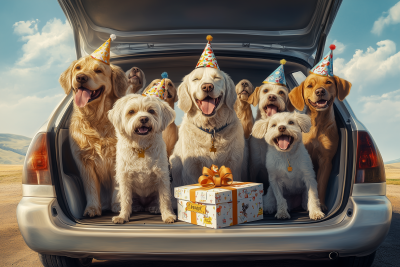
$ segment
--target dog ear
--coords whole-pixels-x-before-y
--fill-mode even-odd
[[[254,126],[253,126],[251,135],[256,138],[260,139],[264,138],[264,137],[267,132],[269,122],[269,118],[267,119],[261,119],[255,122]]]
[[[350,93],[350,90],[352,86],[352,84],[346,80],[343,79],[337,76],[334,76],[334,79],[336,83],[337,92],[337,96],[340,101],[343,101],[348,94]]]
[[[141,89],[138,90],[138,94],[140,94],[144,91],[143,90],[146,86],[146,80],[145,73],[139,68],[141,72],[142,76],[142,85]]]
[[[164,131],[167,127],[170,124],[175,120],[176,114],[174,110],[169,106],[167,102],[161,100],[160,106],[161,110],[161,131]]]
[[[222,71],[221,72],[223,73],[225,81],[226,89],[226,93],[225,102],[229,109],[231,109],[233,112],[234,110],[234,105],[237,99],[236,88],[236,87],[233,81],[230,77],[229,75]]]
[[[191,109],[192,105],[192,100],[189,94],[188,87],[188,76],[190,75],[188,75],[184,77],[182,82],[178,88],[178,90],[177,94],[179,99],[178,106],[184,113],[186,113]]]
[[[297,112],[295,112],[294,116],[299,126],[302,131],[302,132],[307,133],[310,131],[312,124],[311,125],[311,120],[310,116],[306,114],[302,114]]]
[[[304,107],[303,89],[304,85],[304,80],[299,86],[294,88],[289,94],[289,98],[288,107],[289,110],[289,105],[293,106],[295,108],[300,111],[303,111]]]
[[[70,65],[60,76],[59,78],[59,82],[61,86],[64,90],[67,95],[69,94],[72,89],[72,70],[74,66],[78,60],[74,60]]]
[[[113,89],[114,93],[117,98],[120,98],[126,95],[126,93],[128,86],[128,80],[125,74],[121,68],[117,66],[110,64],[111,69],[112,73],[112,81]]]
[[[109,120],[113,125],[116,129],[119,129],[118,125],[119,125],[121,120],[120,116],[121,112],[121,107],[120,102],[124,100],[119,99],[114,103],[113,108],[108,111],[107,116]]]
[[[260,87],[256,87],[253,93],[249,96],[247,101],[248,103],[253,105],[254,107],[258,105],[259,101],[259,97]]]

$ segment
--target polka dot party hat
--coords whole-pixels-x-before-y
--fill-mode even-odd
[[[113,34],[111,34],[109,39],[104,43],[96,50],[91,54],[91,57],[108,65],[110,64],[110,45],[112,40],[113,42],[116,38],[117,37]]]
[[[165,87],[165,79],[169,77],[168,76],[167,72],[164,72],[160,75],[162,76],[162,80],[152,87],[147,90],[143,93],[141,94],[144,96],[148,96],[157,97],[161,99],[162,100],[166,100],[168,95],[168,92]]]
[[[219,69],[216,58],[214,54],[211,46],[211,42],[213,39],[214,38],[210,35],[208,35],[206,39],[208,40],[207,44],[196,66],[196,68],[205,67],[215,68]]]
[[[283,59],[280,61],[281,65],[264,80],[263,83],[267,83],[281,85],[286,86],[286,81],[283,67],[287,60]]]
[[[333,50],[337,47],[333,44],[332,43],[329,47],[331,51],[315,66],[313,68],[310,72],[316,74],[323,76],[333,77]]]

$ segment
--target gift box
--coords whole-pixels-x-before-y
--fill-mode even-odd
[[[221,167],[221,171],[226,169],[230,172],[221,174],[214,164],[211,169],[203,168],[203,175],[199,179],[199,184],[183,186],[174,188],[174,195],[178,203],[178,219],[190,223],[216,229],[263,219],[263,202],[262,198],[263,192],[263,183],[255,183],[233,182],[231,178],[226,178],[232,176],[229,168]],[[204,175],[205,172],[210,175]]]

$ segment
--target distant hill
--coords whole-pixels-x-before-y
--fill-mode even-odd
[[[31,138],[19,135],[9,134],[0,134],[0,164],[23,164],[27,150],[31,141]]]
[[[393,160],[383,163],[386,164],[399,163],[400,163],[400,158]]]

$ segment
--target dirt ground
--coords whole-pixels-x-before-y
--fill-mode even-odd
[[[16,216],[16,207],[21,198],[21,180],[22,166],[16,165],[0,165],[0,260],[0,266],[19,266],[23,267],[28,266],[38,267],[42,266],[38,258],[37,253],[28,248],[19,232]],[[387,184],[387,195],[393,206],[393,217],[391,230],[386,240],[377,251],[374,267],[387,266],[400,266],[399,262],[394,262],[399,252],[400,244],[400,186]],[[175,266],[186,266],[188,263],[180,262],[137,262],[134,266],[158,266],[162,264],[164,267]],[[270,262],[269,266],[319,266],[314,263],[286,261]],[[92,266],[132,266],[132,262],[95,261]],[[224,263],[219,263],[214,266],[232,266],[232,264]],[[195,266],[202,266],[204,263],[198,265],[194,263],[189,264]],[[215,265],[211,263],[206,264],[210,266]],[[400,178],[395,174],[394,178]],[[263,267],[266,263],[259,265]],[[252,266],[258,266],[257,263]]]

